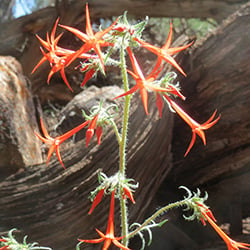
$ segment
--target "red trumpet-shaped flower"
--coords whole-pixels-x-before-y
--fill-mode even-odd
[[[99,146],[101,142],[102,132],[103,134],[102,127],[99,125],[97,125],[96,132],[97,142]]]
[[[64,55],[72,53],[76,52],[75,51],[63,48],[57,45],[59,41],[59,40],[63,34],[64,33],[59,34],[55,39],[56,30],[59,20],[59,18],[58,17],[51,32],[50,38],[48,32],[46,36],[47,41],[43,40],[39,35],[36,35],[37,38],[45,49],[49,51],[53,50],[58,55]]]
[[[91,214],[95,208],[101,201],[104,194],[106,188],[102,188],[97,194],[94,199],[92,203],[91,209],[89,210],[88,214]],[[127,196],[131,201],[131,202],[135,204],[135,201],[132,193],[130,189],[129,188],[124,186],[123,189],[123,199],[126,199]]]
[[[168,93],[172,94],[172,95],[180,97],[183,100],[185,100],[185,96],[183,96],[181,92],[175,87],[171,85],[169,85],[166,89]],[[159,112],[159,116],[162,117],[162,111],[164,104],[164,102],[163,102],[161,94],[159,92],[157,93],[156,94],[156,104]],[[163,93],[162,95],[165,97],[166,97],[166,94]]]
[[[85,72],[85,76],[82,83],[81,82],[81,87],[83,87],[87,82],[87,81],[91,79],[94,74],[95,74],[98,69],[98,66],[95,64],[89,64],[85,66],[79,71],[84,72]]]
[[[187,45],[179,47],[171,48],[170,47],[173,34],[172,27],[172,23],[170,23],[170,29],[168,37],[166,42],[162,48],[157,47],[146,42],[140,40],[136,38],[137,43],[138,42],[144,47],[150,51],[158,56],[157,64],[156,64],[159,68],[159,64],[160,66],[162,60],[164,60],[169,63],[182,73],[182,74],[186,76],[186,75],[182,69],[177,63],[173,57],[172,56],[177,53],[187,48],[192,45],[193,42],[192,42]]]
[[[82,83],[81,82],[81,87],[82,87],[86,84],[88,80],[90,80],[95,73],[96,71],[97,70],[93,68],[89,70],[85,73],[85,76]]]
[[[41,128],[44,135],[44,137],[39,134],[35,132],[36,136],[42,141],[48,145],[50,145],[50,148],[47,155],[47,166],[49,163],[49,161],[53,152],[55,151],[58,159],[62,166],[65,168],[64,164],[63,164],[59,148],[60,144],[62,143],[69,138],[86,126],[90,121],[89,120],[79,125],[78,126],[62,135],[55,138],[50,137],[43,123],[42,118],[41,121]]]
[[[87,52],[92,49],[95,51],[98,56],[100,60],[104,71],[104,61],[102,57],[101,47],[105,46],[109,46],[113,44],[111,44],[103,40],[102,41],[103,36],[113,29],[118,20],[118,17],[115,21],[111,26],[106,29],[102,31],[100,31],[94,34],[91,24],[88,6],[88,4],[86,4],[86,33],[84,33],[75,28],[69,26],[61,25],[60,26],[67,30],[71,32],[84,42],[84,45],[80,48],[75,56],[76,57],[81,54]]]
[[[123,199],[126,199],[127,196],[131,201],[134,205],[135,203],[135,201],[132,193],[130,189],[129,188],[124,186],[123,189],[124,194],[123,195]]]
[[[216,220],[213,218],[215,217],[211,217],[211,212],[208,208],[208,211],[201,210],[202,215],[205,217],[205,218],[218,234],[224,241],[226,243],[228,250],[238,250],[241,248],[246,249],[250,249],[250,244],[239,242],[233,240],[215,223]]]
[[[67,80],[65,73],[65,67],[69,66],[76,58],[76,53],[78,58],[94,58],[94,56],[93,55],[85,54],[86,53],[79,54],[72,50],[65,49],[57,45],[62,35],[62,33],[55,38],[56,28],[58,24],[59,20],[59,17],[56,21],[51,33],[50,38],[47,32],[47,41],[45,41],[37,35],[36,36],[42,45],[48,52],[47,54],[41,47],[41,50],[44,56],[42,58],[33,69],[32,73],[34,73],[38,67],[46,61],[48,60],[52,68],[48,76],[47,83],[49,84],[50,79],[54,73],[60,71],[62,77],[67,86],[68,86],[72,92],[72,89]]]
[[[89,210],[88,214],[91,214],[97,205],[100,203],[105,191],[105,188],[102,188],[97,194],[92,203],[91,209]]]
[[[96,228],[97,233],[102,237],[98,239],[86,240],[79,239],[79,241],[87,243],[93,243],[95,244],[100,243],[104,241],[103,250],[106,250],[110,247],[111,243],[112,243],[120,249],[128,250],[130,249],[120,243],[119,240],[120,240],[124,237],[115,237],[114,232],[114,215],[115,197],[115,189],[112,193],[111,198],[110,209],[108,223],[107,227],[106,234],[103,233],[97,229]]]
[[[192,138],[189,146],[184,156],[186,156],[189,152],[193,146],[196,139],[196,134],[201,138],[205,146],[206,144],[206,139],[205,134],[203,130],[207,130],[208,129],[217,123],[220,118],[220,114],[215,120],[213,120],[216,114],[217,110],[215,110],[215,111],[212,115],[205,123],[201,124],[198,123],[194,120],[182,109],[173,101],[168,97],[166,95],[165,97],[170,104],[171,106],[184,121],[191,127],[192,131]]]
[[[52,76],[52,75],[59,71],[60,71],[61,76],[65,83],[72,92],[74,92],[73,91],[66,77],[65,70],[66,67],[70,65],[75,58],[75,53],[71,53],[67,55],[58,57],[53,51],[51,51],[48,53],[47,54],[41,49],[42,52],[44,56],[50,63],[52,67],[50,72],[49,73],[47,81],[48,85],[50,80]]]
[[[98,145],[100,145],[101,141],[102,131],[102,127],[99,125],[97,125],[98,117],[98,113],[92,120],[86,132],[86,147],[88,147],[89,143],[95,132],[96,129],[96,133],[97,141]]]
[[[133,87],[128,91],[116,97],[115,99],[128,95],[129,95],[135,92],[139,89],[142,100],[146,114],[148,115],[148,94],[147,90],[149,90],[157,92],[169,92],[169,90],[168,89],[159,87],[152,84],[150,83],[154,81],[160,72],[162,68],[161,67],[158,71],[154,70],[151,72],[147,78],[145,78],[137,61],[134,55],[129,47],[127,49],[132,65],[134,73],[133,71],[127,70],[132,76],[136,82],[136,85]]]
[[[49,84],[50,79],[53,74],[58,71],[61,70],[61,75],[64,81],[68,87],[72,90],[66,78],[65,73],[65,67],[68,66],[71,61],[72,56],[74,53],[74,51],[64,49],[58,46],[58,42],[62,35],[62,33],[58,36],[55,39],[56,28],[58,24],[59,19],[57,19],[51,33],[50,39],[48,33],[47,34],[47,41],[45,41],[37,35],[37,37],[40,42],[45,49],[49,51],[47,54],[41,47],[41,50],[44,56],[42,58],[33,69],[32,73],[34,73],[38,67],[40,67],[44,62],[48,60],[52,68],[48,76],[47,83]]]

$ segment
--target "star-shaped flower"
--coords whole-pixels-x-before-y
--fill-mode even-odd
[[[136,41],[140,43],[142,46],[158,56],[156,67],[160,67],[158,66],[160,65],[162,60],[164,60],[169,63],[182,73],[185,77],[186,75],[182,69],[175,60],[172,56],[177,53],[187,48],[192,45],[193,42],[190,43],[184,46],[178,47],[170,48],[171,43],[173,34],[172,27],[172,23],[170,23],[170,29],[168,37],[166,42],[163,46],[162,48],[152,45],[146,42],[142,41],[137,38],[136,37]]]
[[[102,41],[103,36],[113,29],[119,18],[117,18],[113,24],[105,30],[97,32],[94,34],[91,24],[88,6],[88,4],[86,4],[86,33],[84,33],[75,28],[69,26],[63,25],[59,25],[63,28],[71,32],[75,35],[82,41],[84,42],[84,45],[80,48],[75,56],[76,57],[81,54],[87,52],[92,49],[95,51],[99,58],[103,67],[103,71],[105,71],[104,62],[104,61],[102,57],[101,47],[105,46],[109,46],[112,45],[112,44],[103,40]]]
[[[71,53],[74,53],[75,51],[63,48],[57,45],[58,43],[58,42],[63,34],[64,33],[60,33],[55,39],[56,29],[58,25],[59,19],[58,17],[51,32],[50,38],[48,32],[46,35],[46,40],[48,41],[43,40],[39,35],[36,35],[37,39],[39,40],[41,44],[46,50],[50,51],[53,49],[56,53],[58,55],[63,55]]]
[[[115,189],[112,193],[111,198],[110,209],[108,223],[107,227],[106,234],[102,233],[100,230],[96,229],[97,233],[101,236],[101,238],[89,240],[85,240],[79,239],[79,241],[87,243],[93,243],[95,244],[100,243],[104,241],[103,250],[107,250],[110,247],[111,243],[112,243],[120,249],[129,250],[129,248],[123,245],[118,241],[124,237],[115,237],[114,232],[114,215],[115,197]]]
[[[50,148],[47,155],[47,166],[49,163],[49,161],[53,152],[55,151],[58,159],[62,166],[65,168],[64,164],[63,164],[59,148],[60,144],[62,143],[69,138],[86,126],[90,121],[91,120],[89,120],[79,125],[78,126],[62,135],[55,138],[52,138],[48,133],[46,129],[42,120],[43,119],[40,119],[41,127],[44,137],[39,134],[36,131],[35,133],[38,138],[43,142],[48,145],[50,145]]]
[[[116,97],[115,99],[128,95],[132,94],[138,90],[139,89],[143,104],[146,113],[148,116],[148,90],[150,90],[156,92],[169,92],[169,90],[165,88],[159,87],[155,85],[152,84],[153,80],[154,82],[155,80],[162,69],[162,67],[156,71],[157,70],[154,70],[145,78],[143,74],[135,56],[130,48],[128,46],[127,50],[132,64],[133,70],[134,72],[127,70],[129,74],[133,77],[136,82],[136,85],[126,92]]]
[[[215,219],[212,218],[210,213],[210,209],[209,211],[203,211],[205,210],[201,211],[202,214],[205,218],[218,234],[224,241],[226,243],[228,250],[238,250],[241,248],[250,250],[250,244],[239,242],[232,240],[219,226],[215,223]]]
[[[43,53],[45,58],[49,61],[52,67],[50,72],[49,73],[47,81],[48,85],[53,74],[59,71],[64,81],[70,90],[73,91],[66,77],[65,72],[65,68],[71,64],[75,57],[75,54],[73,53],[63,56],[58,56],[52,51],[46,54],[42,49],[42,53]]]
[[[44,62],[48,60],[52,68],[48,76],[47,83],[49,84],[50,79],[54,73],[60,71],[62,77],[64,81],[71,91],[73,91],[69,84],[65,74],[65,68],[69,66],[77,57],[82,58],[92,58],[95,56],[84,53],[79,54],[79,53],[72,50],[65,49],[57,45],[63,33],[59,34],[55,39],[56,28],[58,24],[59,20],[59,17],[56,21],[51,33],[50,38],[48,32],[47,35],[47,41],[45,41],[37,35],[36,36],[42,45],[48,52],[45,52],[41,47],[41,51],[43,54],[43,56],[34,68],[32,72],[33,74],[37,69],[37,68],[41,66]]]
[[[206,145],[206,139],[205,134],[203,130],[207,130],[208,129],[217,123],[220,118],[220,114],[215,120],[213,120],[216,114],[217,110],[215,110],[215,111],[212,115],[205,123],[201,124],[200,124],[194,120],[178,105],[167,96],[165,94],[165,97],[171,106],[184,121],[191,127],[192,131],[192,138],[189,146],[184,156],[186,156],[189,152],[193,146],[196,139],[196,133],[202,140],[204,145]]]

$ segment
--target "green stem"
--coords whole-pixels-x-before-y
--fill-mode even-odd
[[[129,113],[130,101],[131,97],[127,95],[125,97],[124,107],[123,120],[122,129],[121,142],[119,146],[119,155],[120,159],[119,172],[121,176],[125,177],[126,163],[126,156],[127,134],[128,127]],[[127,246],[128,244],[128,237],[127,239],[128,231],[128,215],[127,210],[126,201],[123,197],[123,191],[121,187],[120,190],[120,198],[121,214],[121,218],[122,236],[125,236],[122,240],[123,245]],[[122,42],[122,45],[120,51],[120,64],[122,76],[124,91],[128,91],[129,87],[128,82],[128,77],[126,67],[125,53],[124,42]]]
[[[111,124],[115,133],[119,146],[121,143],[121,136],[118,130],[116,123],[112,120],[111,119]]]
[[[158,217],[167,211],[176,207],[180,207],[185,205],[187,202],[187,200],[185,198],[184,200],[171,203],[160,209],[151,216],[140,226],[133,231],[128,234],[127,237],[130,238],[134,237],[136,234],[145,229],[146,226],[148,225]]]

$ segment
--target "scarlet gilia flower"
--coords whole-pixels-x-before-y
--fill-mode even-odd
[[[72,92],[73,92],[73,90],[70,85],[66,77],[65,70],[66,67],[70,65],[75,58],[75,54],[70,54],[63,56],[58,57],[53,51],[51,51],[48,53],[46,54],[41,48],[41,50],[44,55],[50,63],[52,67],[47,79],[47,83],[49,84],[49,82],[53,74],[59,71],[60,71],[61,76],[65,83]]]
[[[97,194],[92,203],[91,209],[89,210],[88,214],[91,214],[96,206],[100,203],[105,191],[105,188],[102,188]]]
[[[85,71],[86,71],[85,76],[82,83],[81,82],[81,87],[82,87],[86,84],[88,80],[90,80],[97,70],[97,69],[98,68],[93,65],[87,65],[83,67],[80,71],[84,72]]]
[[[103,133],[102,127],[99,125],[98,124],[96,128],[96,132],[97,142],[99,146],[101,142],[101,138]]]
[[[89,143],[95,132],[96,129],[96,133],[97,141],[98,145],[100,145],[101,141],[102,131],[102,127],[99,125],[97,125],[98,117],[98,113],[92,120],[86,132],[86,147],[88,147]]]
[[[118,241],[124,237],[115,237],[114,232],[114,215],[115,197],[115,189],[112,193],[111,198],[110,209],[108,223],[107,227],[106,234],[103,233],[97,229],[96,228],[97,233],[101,236],[101,238],[89,240],[85,240],[79,239],[79,241],[87,243],[92,243],[96,244],[100,243],[104,241],[103,250],[107,250],[110,247],[111,243],[112,243],[120,249],[129,250],[129,248],[123,245]]]
[[[41,47],[40,49],[44,56],[42,58],[34,68],[32,72],[33,73],[35,72],[37,68],[47,60],[48,60],[52,68],[48,76],[47,83],[49,84],[50,79],[53,74],[58,71],[61,70],[61,75],[63,79],[66,84],[70,89],[72,92],[72,89],[69,84],[66,78],[65,73],[65,69],[64,69],[70,61],[70,58],[74,52],[74,51],[69,50],[65,50],[62,48],[57,46],[58,42],[62,35],[62,33],[57,37],[55,39],[56,28],[58,24],[59,19],[57,19],[53,28],[50,38],[47,32],[47,41],[45,41],[37,35],[38,39],[45,49],[49,51],[47,54]]]
[[[159,112],[159,116],[162,117],[162,111],[164,104],[163,100],[162,99],[162,95],[165,97],[166,97],[166,94],[163,93],[161,96],[161,93],[157,92],[159,93],[156,93],[156,104]],[[181,92],[175,87],[171,85],[170,85],[166,88],[166,92],[168,92],[168,93],[173,95],[176,96],[180,97],[183,100],[185,100],[185,96],[183,96]]]
[[[48,76],[47,83],[49,84],[50,79],[54,73],[60,71],[62,77],[64,81],[71,91],[73,91],[69,84],[65,74],[65,67],[69,66],[73,61],[76,57],[76,52],[72,50],[65,49],[57,45],[62,35],[62,33],[55,38],[56,28],[58,24],[59,20],[59,17],[56,21],[51,33],[50,38],[47,32],[47,41],[45,41],[37,35],[36,36],[42,45],[48,52],[47,54],[41,47],[41,51],[44,55],[34,68],[32,72],[33,74],[37,69],[37,68],[41,66],[44,62],[48,60],[52,68]],[[83,53],[81,55],[77,54],[79,58],[91,58],[94,56]]]
[[[56,28],[58,24],[59,20],[59,17],[56,21],[51,33],[50,38],[48,32],[47,34],[47,41],[43,40],[40,36],[36,35],[37,38],[45,49],[49,51],[53,51],[55,54],[56,55],[64,55],[72,53],[74,53],[74,51],[65,49],[58,46],[58,42],[62,35],[62,33],[55,38]],[[46,58],[48,57],[44,56],[33,69],[32,73],[34,73],[39,66],[48,59]]]
[[[134,73],[133,71],[127,70],[129,74],[131,74],[135,81],[136,81],[136,85],[126,92],[116,97],[115,99],[128,95],[132,94],[138,90],[139,89],[143,104],[146,113],[148,116],[148,94],[147,90],[149,90],[157,92],[166,92],[170,91],[168,89],[159,87],[152,84],[151,84],[156,78],[160,72],[162,68],[161,68],[157,71],[153,70],[149,75],[149,76],[145,78],[137,61],[133,53],[129,47],[127,49],[132,65]]]
[[[47,166],[49,163],[49,161],[53,152],[55,151],[58,159],[62,166],[65,168],[64,164],[63,164],[59,148],[60,144],[62,143],[69,138],[86,126],[90,121],[89,120],[79,125],[78,126],[62,135],[55,138],[50,137],[46,129],[42,120],[43,119],[40,119],[41,127],[44,137],[39,134],[35,132],[36,136],[43,142],[48,145],[50,145],[50,148],[47,155]]]
[[[75,51],[63,48],[57,45],[59,41],[59,40],[63,34],[64,33],[60,33],[55,39],[56,29],[58,25],[59,19],[58,17],[51,32],[50,38],[48,32],[46,35],[46,40],[48,41],[43,40],[39,35],[36,35],[37,38],[45,49],[49,51],[53,50],[58,55],[64,55],[72,53],[76,52]]]
[[[238,250],[241,248],[246,249],[250,249],[250,244],[239,242],[233,240],[218,226],[215,222],[215,220],[212,216],[211,218],[210,210],[208,211],[203,211],[205,210],[201,211],[202,214],[205,218],[218,234],[224,241],[226,243],[228,250]]]
[[[192,138],[189,146],[184,156],[186,156],[189,152],[193,146],[196,139],[196,133],[202,140],[204,145],[206,145],[206,139],[205,134],[203,130],[207,130],[208,129],[217,123],[220,118],[220,114],[215,120],[213,120],[216,114],[217,110],[215,110],[215,111],[212,115],[205,123],[201,124],[198,123],[194,120],[179,106],[167,96],[165,96],[165,97],[170,104],[171,106],[184,121],[191,127],[192,131]]]
[[[103,36],[113,29],[119,18],[117,18],[113,24],[109,27],[106,29],[102,31],[100,31],[94,34],[91,24],[88,6],[88,4],[86,4],[86,33],[84,33],[75,28],[69,26],[61,25],[60,26],[76,35],[80,40],[84,42],[84,44],[77,52],[75,56],[75,58],[76,58],[83,53],[87,52],[92,49],[95,51],[99,58],[103,67],[103,71],[105,71],[104,68],[104,61],[102,57],[101,47],[106,46],[108,46],[113,45],[103,40],[102,41]]]
[[[135,38],[137,42],[139,42],[142,46],[158,56],[157,65],[156,63],[156,68],[160,66],[162,60],[164,60],[169,63],[182,73],[185,77],[186,75],[182,69],[177,63],[173,57],[172,56],[177,53],[187,48],[192,45],[193,42],[192,42],[187,45],[179,47],[171,48],[170,47],[173,34],[172,27],[172,23],[170,23],[170,29],[168,37],[166,42],[162,48],[157,47],[150,44],[146,42],[142,41],[137,38]]]
[[[4,247],[0,247],[0,250],[8,250],[9,248],[9,246],[2,246]],[[6,242],[8,241],[4,239],[0,239],[0,245],[1,243],[2,242]]]
[[[126,199],[127,196],[131,201],[134,205],[135,203],[135,201],[132,193],[130,189],[129,188],[124,186],[123,189],[124,194],[123,195],[123,199]]]
[[[97,194],[92,203],[91,209],[89,210],[88,214],[91,214],[95,208],[101,201],[105,191],[106,187],[105,187],[101,189],[100,190]],[[131,202],[135,204],[135,201],[132,193],[130,189],[129,188],[124,186],[122,189],[123,189],[123,199],[126,199],[127,196],[131,201]]]

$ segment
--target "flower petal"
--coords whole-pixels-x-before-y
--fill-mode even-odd
[[[187,150],[186,149],[186,154],[185,152],[184,156],[185,158],[193,146],[196,138],[196,133],[193,132],[191,141]]]
[[[115,239],[111,241],[114,242],[112,243],[118,247],[118,248],[126,250],[130,250],[131,249],[125,246]]]

